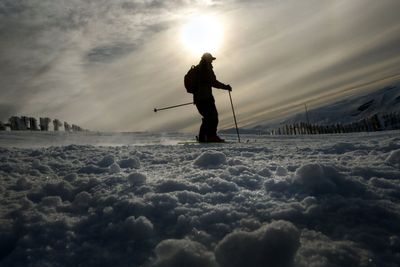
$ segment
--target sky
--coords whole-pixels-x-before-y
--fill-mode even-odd
[[[239,126],[252,126],[272,120],[277,120],[302,110],[305,102],[310,109],[341,98],[379,88],[400,78],[400,2],[396,0],[343,0],[321,1],[317,0],[219,1],[177,0],[173,1],[105,0],[0,0],[0,120],[5,121],[12,115],[59,118],[92,130],[111,131],[181,131],[196,132],[201,119],[193,105],[156,113],[152,109],[189,102],[192,98],[183,88],[183,77],[191,65],[197,64],[203,52],[196,47],[196,43],[184,43],[194,19],[206,18],[211,26],[207,31],[218,33],[208,50],[218,59],[213,64],[218,80],[233,86],[232,97]],[[234,127],[228,92],[215,89],[214,94],[220,117],[220,129]]]

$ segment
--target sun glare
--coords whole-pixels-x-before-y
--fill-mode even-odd
[[[223,37],[223,31],[221,22],[217,18],[213,16],[207,15],[197,16],[192,18],[184,25],[181,36],[184,47],[193,53],[197,55],[205,52],[216,53],[221,45]]]

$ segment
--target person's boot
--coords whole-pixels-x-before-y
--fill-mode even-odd
[[[196,136],[196,138],[198,142],[203,143],[207,142],[207,136],[203,135],[198,135],[200,136]]]
[[[216,135],[214,136],[207,136],[207,142],[217,142],[217,143],[221,142],[225,142],[225,140],[220,138],[220,137]]]

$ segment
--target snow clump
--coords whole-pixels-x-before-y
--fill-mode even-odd
[[[30,189],[32,186],[32,182],[28,181],[25,177],[23,177],[19,178],[16,182],[16,187],[15,185],[16,190],[17,190],[21,191]]]
[[[258,174],[263,176],[266,177],[271,177],[272,175],[272,173],[270,169],[268,168],[264,168],[258,172]]]
[[[115,173],[113,174],[121,172],[121,168],[120,167],[117,163],[114,163],[110,165],[109,169],[110,173]]]
[[[307,163],[296,170],[294,176],[279,180],[269,179],[264,184],[265,190],[278,192],[282,191],[286,191],[294,193],[299,193],[315,195],[329,194],[352,195],[363,195],[366,191],[366,186],[361,180],[356,177],[352,177],[341,174],[335,167],[322,165],[317,163]]]
[[[208,251],[203,245],[197,242],[186,239],[179,240],[173,239],[169,239],[163,241],[159,243],[155,249],[155,251],[157,258],[152,267],[165,267],[180,266],[203,267],[218,267],[214,259],[213,253]]]
[[[129,174],[127,178],[128,182],[133,186],[137,186],[145,184],[147,178],[145,174],[135,172],[130,174]]]
[[[84,166],[79,169],[78,172],[78,173],[83,174],[99,174],[108,172],[108,169],[106,168],[100,167],[90,164],[85,166]]]
[[[52,207],[59,207],[62,202],[61,198],[58,196],[49,196],[41,199],[41,203],[39,203],[43,206]]]
[[[299,239],[300,235],[299,231],[292,223],[285,221],[276,221],[264,226],[253,232],[237,231],[227,235],[216,247],[215,255],[217,260],[221,267],[241,267],[245,266],[250,267],[268,266],[273,267],[278,267],[291,266],[296,252],[300,245]]]
[[[92,199],[92,195],[85,191],[82,191],[75,196],[73,203],[72,203],[74,208],[77,210],[85,210],[89,205]]]
[[[386,266],[377,264],[373,259],[374,258],[370,251],[362,248],[354,242],[346,240],[338,240],[340,241],[333,240],[319,232],[303,229],[301,236],[301,245],[296,256],[296,262],[300,267],[313,266]]]
[[[195,166],[203,168],[213,168],[217,167],[221,165],[226,165],[227,163],[226,156],[224,153],[215,151],[205,151],[207,152],[203,152],[200,156],[195,159],[194,164]]]
[[[32,162],[32,169],[38,170],[39,172],[44,173],[50,173],[52,171],[50,167],[41,163],[38,159],[34,159]]]
[[[70,173],[64,176],[64,180],[69,181],[67,182],[72,182],[76,180],[78,177],[79,176],[75,173]]]
[[[281,166],[277,167],[276,171],[276,175],[279,176],[286,176],[288,174],[288,170],[285,168]]]
[[[115,161],[115,159],[113,155],[107,155],[105,156],[99,161],[97,165],[101,167],[108,167],[114,163]]]
[[[294,178],[294,182],[304,189],[305,192],[324,193],[333,192],[335,188],[335,184],[333,183],[332,178],[340,176],[339,174],[334,168],[312,163],[313,164],[308,164],[304,165],[297,169]]]
[[[310,163],[302,166],[296,170],[293,182],[298,191],[318,195],[318,194],[335,193],[343,195],[361,195],[365,193],[366,189],[365,185],[360,180],[355,177],[346,176],[338,172],[338,171],[335,167],[318,164]]]
[[[130,168],[139,169],[140,167],[140,160],[136,157],[130,157],[132,158],[123,159],[120,161],[119,162],[119,166],[122,168]]]
[[[133,239],[137,238],[141,239],[145,239],[149,237],[153,234],[153,225],[150,220],[143,216],[139,216],[138,218],[133,217],[135,216],[131,216],[127,218],[126,218],[124,222],[124,232]]]
[[[73,196],[73,186],[66,181],[59,181],[61,182],[53,183],[45,183],[41,188],[37,188],[40,190],[38,191],[34,190],[29,192],[28,194],[28,198],[37,202],[38,201],[42,198],[48,196],[57,196],[61,197],[62,200],[72,200]]]
[[[400,166],[400,149],[392,151],[391,151],[390,155],[386,158],[386,163],[390,165]]]

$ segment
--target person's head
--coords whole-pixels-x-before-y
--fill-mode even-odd
[[[216,58],[211,55],[211,54],[207,52],[203,54],[201,58],[201,60],[206,62],[208,63],[212,63],[212,61],[216,59]]]

